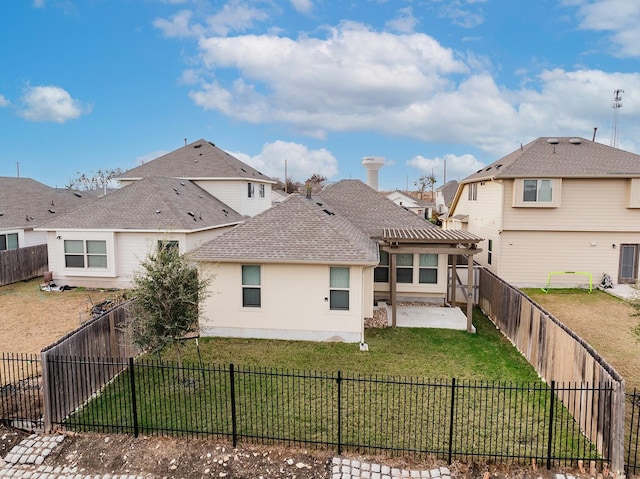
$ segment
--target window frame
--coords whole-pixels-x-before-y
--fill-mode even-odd
[[[159,250],[162,248],[175,248],[175,251],[179,253],[180,251],[180,244],[179,240],[158,240],[157,243],[157,249]]]
[[[262,269],[261,265],[253,264],[243,264],[241,267],[241,285],[242,289],[241,300],[243,308],[256,309],[262,308]],[[249,268],[253,269],[257,269],[258,275],[257,283],[253,283],[249,282],[249,277],[245,283],[245,269],[246,268],[248,277],[249,272]],[[257,294],[257,301],[249,302],[247,294],[252,292]]]
[[[4,251],[15,250],[20,248],[19,242],[20,242],[19,238],[19,234],[16,232],[7,233],[0,233],[0,238],[4,237],[4,248],[2,243],[0,243],[0,251]],[[15,247],[11,247],[10,241],[10,237],[15,239]]]
[[[332,311],[350,311],[350,278],[351,274],[350,267],[346,266],[331,266],[329,269],[329,309]],[[339,279],[332,274],[335,270],[336,274],[339,271],[346,271],[346,276],[347,284],[346,286],[334,283],[334,279]],[[342,305],[346,295],[346,307]],[[340,300],[342,304],[334,304]]]
[[[69,270],[88,271],[109,271],[109,262],[107,240],[103,239],[76,239],[71,238],[63,240],[64,268]],[[82,251],[67,251],[67,243],[71,247],[71,243],[76,244],[81,243]],[[96,243],[104,246],[104,252],[91,251],[90,243],[92,247]],[[82,258],[82,266],[73,266],[70,259]],[[104,258],[104,266],[96,266],[95,261],[99,258]]]
[[[538,178],[519,178],[515,180],[513,191],[513,207],[536,208],[555,208],[561,206],[562,178],[550,178],[540,177]],[[535,199],[525,199],[525,195],[532,189],[527,191],[525,185],[531,182],[535,182]],[[551,196],[550,200],[540,199],[540,192],[546,190],[540,187],[546,181],[549,187],[548,192]]]
[[[487,256],[487,261],[490,266],[492,264],[493,248],[493,241],[492,239],[488,239]]]
[[[388,252],[383,250],[379,251],[380,260],[379,264],[374,269],[374,283],[389,283],[389,279],[390,267],[389,258],[390,256]],[[379,279],[379,274],[383,274],[385,279]]]
[[[473,183],[469,183],[468,186],[468,198],[466,198],[470,201],[477,201],[478,184],[479,183],[475,182]]]
[[[255,196],[255,190],[254,185],[252,182],[248,182],[247,185],[247,197],[250,198],[254,198]]]
[[[397,284],[414,284],[414,270],[415,266],[414,255],[413,253],[397,253],[396,256],[396,272],[395,270]],[[400,257],[411,257],[411,265],[401,265]],[[408,279],[399,273],[401,273],[401,269],[406,276],[406,271],[410,270],[411,274],[410,281],[405,280]]]
[[[259,185],[259,197],[261,198],[265,198],[265,184],[261,183]]]
[[[418,284],[438,284],[439,255],[436,253],[419,253],[418,262]],[[423,270],[425,272],[435,272],[435,281],[423,281],[422,274]],[[435,257],[435,265],[422,265],[422,259],[427,256],[431,256]]]

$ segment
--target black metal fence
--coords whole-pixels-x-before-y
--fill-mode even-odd
[[[457,459],[503,462],[535,463],[548,467],[574,464],[579,460],[609,461],[595,449],[559,397],[567,394],[590,399],[584,408],[608,408],[611,402],[611,388],[607,385],[515,384],[456,380],[444,381],[337,374],[228,366],[179,365],[149,360],[105,360],[54,356],[47,359],[49,374],[64,380],[64,392],[59,387],[51,398],[53,413],[75,397],[87,397],[86,392],[73,387],[84,383],[75,379],[80,375],[110,375],[104,369],[122,372],[57,425],[72,430],[153,435],[214,436],[230,439],[235,445],[240,441],[335,448],[339,455],[345,452],[424,455],[450,461]]]
[[[3,353],[0,357],[0,421],[14,427],[27,430],[36,430],[43,428],[43,418],[44,414],[43,401],[41,362],[39,356],[31,354]]]

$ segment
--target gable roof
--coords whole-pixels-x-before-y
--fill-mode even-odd
[[[454,180],[447,181],[447,183],[436,189],[436,191],[441,191],[445,205],[449,206],[452,202],[455,196],[458,186],[458,181]]]
[[[86,192],[80,192],[67,189],[53,188],[29,178],[0,177],[0,230],[12,228],[31,229],[43,223],[73,210],[95,198],[93,194]]]
[[[120,180],[135,180],[149,176],[160,176],[186,179],[190,180],[209,179],[252,179],[258,181],[275,183],[275,181],[204,139],[201,139],[123,173],[116,178]]]
[[[398,205],[359,180],[343,180],[326,187],[317,197],[327,203],[334,210],[339,212],[364,233],[370,237],[382,237],[383,228],[407,229],[411,228],[420,229],[435,227],[432,223]]]
[[[79,208],[42,225],[41,229],[49,230],[74,229],[160,231],[186,231],[191,232],[229,225],[234,225],[244,220],[243,216],[192,182],[173,178],[155,177],[146,177],[86,204]]]
[[[640,177],[640,156],[629,152],[608,146],[582,138],[562,137],[555,138],[541,137],[485,167],[464,179],[461,183],[467,183],[498,178],[525,178],[529,177],[564,178]]]
[[[279,204],[255,216],[219,237],[205,244],[191,253],[193,259],[208,261],[244,261],[340,264],[356,264],[373,265],[379,263],[377,244],[337,212],[330,211],[315,197],[308,198],[296,194],[292,194]]]

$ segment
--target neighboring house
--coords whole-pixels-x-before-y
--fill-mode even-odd
[[[183,253],[208,241],[241,222],[246,218],[193,182],[174,178],[156,177],[146,177],[127,185],[42,225],[37,229],[47,235],[49,266],[56,284],[72,286],[123,288],[130,287],[134,271],[151,250],[161,245],[176,247]]]
[[[0,251],[39,245],[47,243],[46,232],[33,230],[43,223],[75,209],[95,197],[89,193],[70,190],[53,188],[29,178],[0,177]]]
[[[207,141],[201,139],[130,170],[115,178],[124,186],[145,177],[152,176],[172,177],[191,181],[242,215],[253,216],[271,207],[272,202],[271,188],[277,182]]]
[[[485,238],[483,252],[476,257],[477,261],[511,284],[521,287],[541,287],[547,284],[550,273],[563,273],[551,276],[552,286],[583,286],[588,284],[588,275],[564,273],[590,273],[596,286],[606,272],[615,283],[635,283],[638,279],[638,262],[640,246],[640,156],[582,138],[542,138],[535,140],[485,167],[461,181],[446,221],[446,229],[463,229]]]
[[[435,190],[436,195],[435,202],[435,207],[437,215],[445,215],[448,213],[449,207],[453,201],[458,187],[458,182],[455,180],[451,180],[446,183]]]
[[[274,205],[283,201],[288,195],[288,194],[281,190],[272,189],[271,192],[271,201],[272,205]]]
[[[414,299],[432,297],[443,298],[447,289],[447,256],[453,250],[465,254],[481,240],[469,234],[445,232],[395,204],[359,180],[343,180],[329,186],[317,195],[292,194],[272,208],[250,219],[191,253],[203,272],[215,277],[203,307],[200,322],[200,335],[356,342],[364,342],[364,319],[372,317],[375,297],[394,301],[401,296]]]
[[[432,216],[435,203],[416,198],[411,196],[407,193],[399,190],[396,190],[386,195],[386,197],[398,205],[416,214],[422,218],[429,220]]]

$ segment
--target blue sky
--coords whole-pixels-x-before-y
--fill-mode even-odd
[[[640,2],[625,0],[351,0],[228,0],[0,0],[0,176],[26,176],[60,188],[81,173],[119,167],[126,170],[203,137],[271,176],[283,178],[285,159],[290,177],[300,182],[317,172],[332,180],[367,177],[360,160],[366,155],[386,158],[379,179],[380,189],[413,188],[416,178],[433,172],[441,186],[446,166],[446,179],[460,179],[539,136],[578,136],[591,139],[597,127],[596,141],[610,145],[614,120],[613,91],[622,88],[623,107],[618,110],[618,146],[640,154]]]

